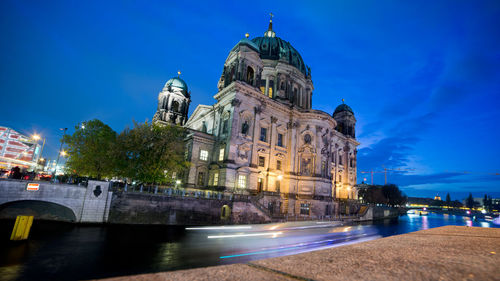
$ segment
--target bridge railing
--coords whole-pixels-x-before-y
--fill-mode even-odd
[[[4,178],[0,178],[0,181],[9,181],[16,182],[35,183],[45,184],[58,185],[72,185],[76,186],[87,187],[88,185],[88,180],[82,181],[71,180],[57,181],[53,181],[38,179],[18,179]]]

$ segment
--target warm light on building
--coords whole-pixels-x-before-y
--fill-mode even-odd
[[[40,155],[40,146],[36,143],[41,137],[36,134],[30,137],[22,134],[11,128],[0,126],[0,168],[9,170],[16,166],[30,170],[36,168],[38,158]]]

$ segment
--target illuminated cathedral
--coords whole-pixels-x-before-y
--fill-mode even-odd
[[[357,199],[356,181],[357,149],[355,130],[356,121],[353,110],[342,102],[332,114],[312,108],[314,86],[310,69],[304,62],[299,52],[288,42],[276,36],[271,20],[263,36],[250,39],[248,34],[231,49],[223,67],[222,73],[217,85],[219,91],[213,96],[216,101],[213,105],[198,105],[188,119],[188,109],[191,101],[187,83],[178,76],[168,80],[158,97],[158,109],[152,121],[162,124],[175,124],[189,128],[187,154],[191,166],[182,184],[188,187],[251,194],[261,194],[272,195],[279,199],[279,213],[284,214],[306,214],[327,215],[331,212],[335,199]]]

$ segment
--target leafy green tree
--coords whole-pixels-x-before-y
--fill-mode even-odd
[[[383,193],[386,200],[387,204],[391,206],[402,205],[406,202],[407,198],[406,197],[396,185],[392,184],[387,184],[382,187],[382,193]]]
[[[359,192],[359,196],[363,198],[363,201],[367,203],[378,204],[383,204],[393,206],[406,204],[407,198],[396,185],[392,184],[388,185],[382,186],[373,185],[368,188],[361,189]]]
[[[470,209],[472,209],[474,207],[474,203],[475,203],[471,193],[470,193],[466,200],[466,207]]]
[[[491,212],[492,206],[492,200],[490,195],[489,197],[486,193],[483,200],[483,206],[485,210],[489,212],[490,210]]]
[[[165,184],[173,182],[173,174],[179,175],[187,168],[189,164],[185,159],[185,138],[186,132],[184,128],[177,126],[151,124],[146,122],[144,123],[134,123],[134,129],[126,128],[117,138],[117,145],[115,149],[117,173],[120,176],[149,184]]]
[[[449,193],[447,193],[446,198],[446,206],[450,206],[451,204],[451,198]]]
[[[99,179],[112,176],[114,167],[113,147],[116,141],[116,132],[100,120],[94,119],[75,126],[75,132],[71,135],[64,135],[64,141],[67,146],[68,159],[66,163],[66,168],[70,173],[87,176]]]

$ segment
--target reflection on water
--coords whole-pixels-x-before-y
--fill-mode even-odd
[[[8,241],[13,221],[0,221],[0,279],[11,280],[74,280],[98,278],[181,269],[221,264],[227,264],[265,258],[299,253],[369,240],[381,237],[399,234],[446,225],[461,225],[487,227],[499,227],[491,222],[485,221],[474,221],[467,217],[451,215],[430,215],[410,215],[401,217],[397,220],[387,220],[356,225],[341,225],[329,222],[302,222],[220,227],[196,227],[190,228],[165,226],[79,226],[68,224],[41,222],[35,222],[28,241],[14,242]]]

